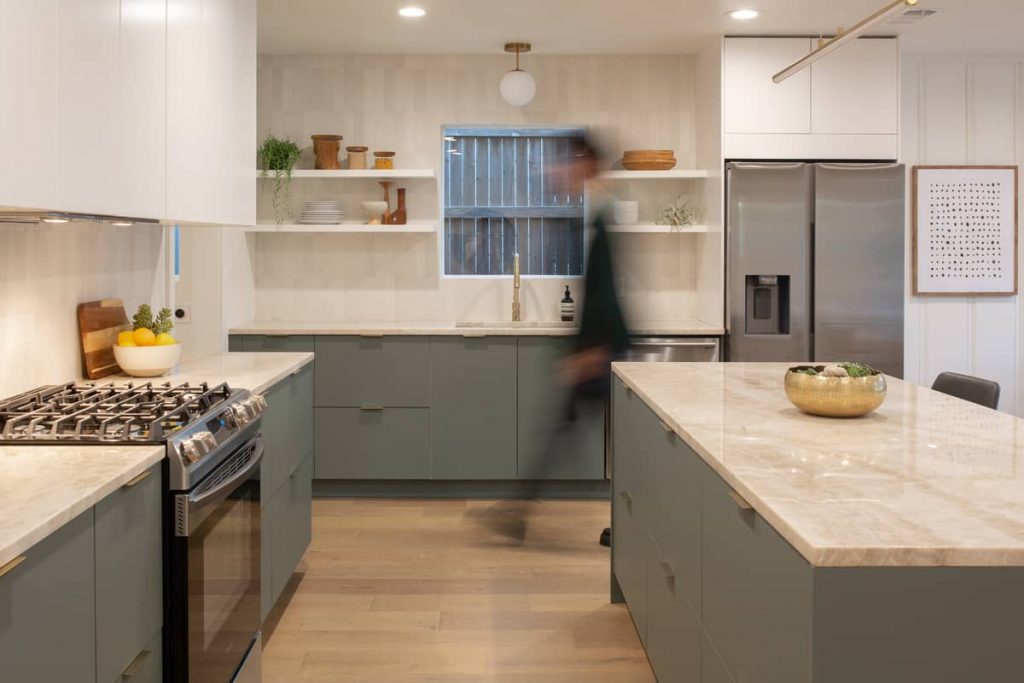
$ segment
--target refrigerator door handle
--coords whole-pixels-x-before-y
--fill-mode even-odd
[[[820,168],[830,170],[864,170],[893,169],[902,165],[895,162],[882,162],[880,163],[821,163],[815,164]]]
[[[730,162],[728,167],[739,169],[789,169],[793,170],[798,169],[806,165],[804,162],[787,163],[783,162],[777,163],[749,162]]]

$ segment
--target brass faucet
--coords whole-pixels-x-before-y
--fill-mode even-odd
[[[521,286],[520,263],[520,257],[518,252],[514,254],[513,269],[513,275],[514,279],[513,283],[512,322],[517,322],[521,321],[521,305],[520,290]]]

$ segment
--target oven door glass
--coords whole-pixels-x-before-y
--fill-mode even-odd
[[[259,465],[263,446],[255,440],[240,449],[191,493],[181,497],[188,501],[187,537],[175,539],[187,545],[187,609],[188,682],[193,683],[231,683],[260,627],[260,533]]]

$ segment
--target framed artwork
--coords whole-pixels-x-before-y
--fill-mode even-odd
[[[983,295],[1000,296],[1015,295],[1018,291],[1018,166],[915,166],[912,170],[912,213],[913,291],[915,295]]]

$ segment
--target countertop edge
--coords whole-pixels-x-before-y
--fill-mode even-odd
[[[728,468],[709,453],[697,439],[658,405],[653,399],[622,373],[616,362],[612,368],[614,376],[620,379],[626,387],[642,399],[647,406],[666,424],[719,476],[738,494],[745,499],[762,518],[800,554],[802,558],[815,568],[891,567],[1024,567],[1024,551],[999,549],[971,548],[938,548],[919,546],[875,548],[840,546],[815,546],[798,533],[774,509],[755,494]]]
[[[313,363],[315,356],[314,352],[288,352],[294,355],[300,355],[304,356],[295,364],[270,376],[270,378],[259,385],[255,387],[239,387],[247,389],[253,393],[261,393],[269,389],[282,381],[288,377],[299,373],[305,367]]]
[[[62,510],[41,521],[32,529],[26,532],[0,549],[0,566],[4,565],[43,541],[78,516],[89,510],[133,478],[166,458],[166,449],[164,445],[154,445],[147,448],[149,452],[138,461],[100,486],[87,491],[77,500]],[[147,450],[146,446],[138,446],[139,451]],[[91,446],[85,445],[82,449],[87,449]]]
[[[287,336],[291,335],[356,336],[452,336],[475,337],[535,336],[552,337],[575,336],[579,329],[575,327],[464,327],[442,324],[437,325],[409,323],[403,327],[375,327],[369,323],[363,326],[309,326],[305,327],[286,322],[255,326],[242,326],[229,329],[226,334],[240,336]],[[634,336],[693,336],[720,337],[726,334],[725,328],[720,327],[693,325],[682,325],[676,326],[640,325],[629,331]]]

